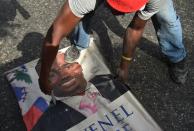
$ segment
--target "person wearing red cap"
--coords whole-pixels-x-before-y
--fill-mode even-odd
[[[41,89],[44,93],[50,94],[52,89],[49,84],[48,79],[51,66],[56,56],[58,49],[60,41],[74,30],[73,35],[73,41],[80,49],[87,48],[89,39],[89,35],[87,29],[88,19],[84,23],[85,18],[93,12],[102,3],[113,12],[115,11],[123,13],[130,13],[137,12],[126,30],[123,42],[123,52],[121,58],[121,62],[118,74],[119,78],[125,82],[127,82],[128,78],[128,64],[132,61],[135,50],[138,43],[142,35],[147,21],[152,18],[153,22],[159,42],[160,47],[163,54],[166,55],[170,62],[170,75],[173,81],[180,84],[184,84],[185,83],[188,71],[188,66],[186,60],[186,53],[185,48],[183,44],[182,37],[182,31],[180,21],[174,9],[172,0],[67,0],[58,15],[49,29],[46,36],[42,49],[42,53],[41,62],[42,62],[40,75],[39,82]],[[69,82],[69,86],[73,85],[74,81]]]

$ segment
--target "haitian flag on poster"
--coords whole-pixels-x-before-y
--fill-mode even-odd
[[[87,85],[85,92],[73,97],[71,96],[59,99],[56,101],[56,105],[53,106],[49,104],[51,97],[46,95],[41,92],[39,87],[38,80],[39,77],[35,69],[38,59],[31,62],[16,68],[5,73],[6,76],[14,91],[20,107],[24,122],[26,126],[28,131],[67,131],[65,130],[74,131],[120,131],[161,131],[160,127],[157,124],[147,112],[141,105],[138,100],[134,97],[130,91],[124,90],[124,86],[127,87],[122,83],[117,81],[111,77],[107,77],[107,74],[112,74],[108,68],[104,63],[102,58],[96,47],[92,46],[86,50],[82,51],[78,63],[80,63],[83,69],[83,72],[85,79],[86,77]]]
[[[41,116],[46,109],[47,109],[48,105],[46,101],[41,97],[40,96],[30,108],[28,112],[23,116],[23,119],[27,128],[27,130],[31,131],[31,130],[38,121]]]
[[[99,104],[101,104],[101,108],[95,113],[87,117],[83,115],[85,113],[79,111],[70,104],[77,101],[77,97],[79,99],[83,96],[71,97],[68,99],[61,100],[61,102],[55,106],[48,108],[48,104],[51,98],[43,94],[40,90],[37,81],[38,76],[34,68],[30,68],[23,65],[17,68],[6,73],[6,75],[14,91],[20,107],[22,114],[24,122],[28,131],[38,131],[42,128],[38,128],[44,126],[45,131],[62,131],[66,130],[71,131],[92,131],[96,130],[101,131],[107,131],[111,130],[116,131],[135,131],[133,130],[142,131],[161,131],[160,127],[155,122],[151,117],[136,99],[129,90],[122,93],[118,93],[118,91],[115,87],[120,87],[117,89],[124,89],[123,85],[113,80],[105,75],[101,75],[93,78],[91,81],[94,85],[87,84],[93,90],[88,90],[90,94],[84,93],[90,98],[94,98],[99,101]],[[80,109],[84,108],[83,104],[90,104],[91,102],[86,97],[81,101]],[[98,97],[96,97],[97,94],[102,94]],[[107,102],[106,99],[110,99]],[[101,82],[106,81],[103,83]]]
[[[38,88],[37,87],[36,79],[35,78],[36,74],[32,72],[35,70],[28,68],[24,65],[23,65],[10,71],[6,73],[7,78],[14,92],[20,107],[22,113],[23,119],[24,122],[28,131],[30,131],[37,122],[43,113],[48,107],[48,102],[45,95],[41,93],[40,89]]]

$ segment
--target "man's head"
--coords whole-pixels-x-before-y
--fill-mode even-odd
[[[86,87],[87,83],[84,77],[82,72],[82,68],[80,64],[76,62],[72,63],[66,63],[64,59],[64,54],[62,53],[58,53],[54,62],[51,69],[50,78],[50,82],[54,90],[54,94],[57,96],[69,96],[76,95],[82,92],[84,92]]]
[[[107,0],[107,2],[110,6],[111,7],[116,10],[123,13],[130,13],[135,12],[137,11],[145,5],[148,1],[149,0]]]

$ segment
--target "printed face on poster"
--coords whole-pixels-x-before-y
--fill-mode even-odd
[[[7,72],[6,71],[6,76],[16,96],[20,107],[24,122],[28,130],[37,131],[41,129],[48,131],[65,131],[63,130],[76,131],[80,130],[83,131],[124,131],[161,131],[160,127],[157,124],[141,105],[133,95],[122,82],[115,80],[108,68],[104,63],[102,56],[94,46],[92,46],[86,50],[82,51],[80,57],[77,61],[70,63],[64,62],[64,50],[59,51],[54,63],[53,63],[50,75],[50,83],[54,89],[53,92],[56,102],[55,106],[51,101],[51,97],[44,94],[40,91],[38,80],[38,74],[40,67],[40,63],[37,64],[37,60],[31,62],[20,66]],[[74,78],[76,82],[71,83]]]

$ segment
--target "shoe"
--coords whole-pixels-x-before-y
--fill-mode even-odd
[[[75,45],[71,45],[65,52],[64,54],[65,58],[64,56],[66,62],[68,63],[72,63],[76,61],[79,57],[80,55],[80,51]]]
[[[188,74],[188,67],[187,58],[185,57],[184,59],[177,63],[170,63],[169,67],[169,71],[171,79],[176,83],[179,84],[184,84],[186,82]]]

